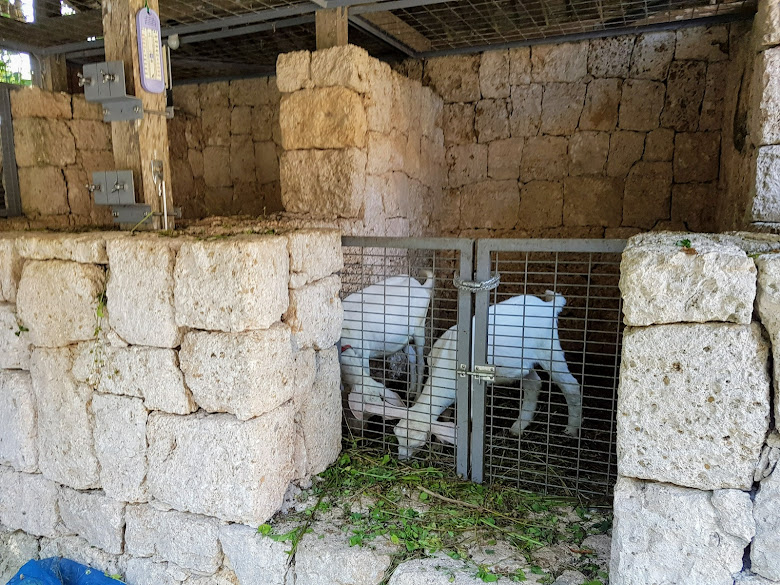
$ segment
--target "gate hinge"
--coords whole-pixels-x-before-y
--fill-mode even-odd
[[[500,273],[495,273],[492,277],[484,281],[471,281],[462,279],[458,277],[453,278],[453,285],[460,290],[465,290],[474,293],[481,291],[489,291],[498,287],[500,283]]]
[[[468,368],[466,364],[459,364],[458,372],[458,376],[463,378],[469,376],[470,376],[480,381],[492,383],[495,381],[495,366],[491,365],[478,365],[474,367],[474,371],[468,371]]]

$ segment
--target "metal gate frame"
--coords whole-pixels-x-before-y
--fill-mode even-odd
[[[476,261],[475,280],[485,282],[495,275],[491,274],[491,252],[544,252],[621,253],[626,245],[626,240],[566,239],[476,239]],[[474,376],[471,391],[471,411],[470,444],[471,482],[480,483],[484,481],[485,422],[486,381]],[[489,291],[485,289],[476,291],[474,309],[474,334],[469,336],[473,341],[473,364],[487,364]]]
[[[396,248],[416,250],[428,250],[455,251],[459,252],[459,278],[465,281],[471,280],[473,276],[474,240],[458,238],[405,238],[383,237],[356,237],[342,236],[342,247],[381,248]],[[456,472],[458,476],[464,479],[469,478],[470,406],[469,402],[470,389],[468,376],[458,376],[456,382]],[[472,308],[472,292],[459,287],[457,298],[458,313],[457,317],[458,339],[456,355],[456,364],[470,363]]]

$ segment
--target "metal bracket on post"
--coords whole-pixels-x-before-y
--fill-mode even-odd
[[[137,120],[143,118],[144,112],[141,99],[136,97],[127,95],[123,61],[108,61],[83,65],[83,72],[79,78],[79,85],[84,87],[85,100],[92,102],[99,102],[103,105],[104,122]]]
[[[479,365],[474,367],[474,371],[468,371],[468,366],[465,364],[459,364],[458,371],[458,376],[462,378],[471,377],[479,381],[490,383],[495,383],[495,366],[491,365]]]

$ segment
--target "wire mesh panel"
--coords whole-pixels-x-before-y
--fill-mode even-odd
[[[622,328],[621,298],[618,286],[622,241],[552,240],[483,240],[478,242],[477,276],[481,281],[498,273],[501,283],[489,292],[478,293],[475,306],[474,362],[495,366],[495,379],[491,382],[475,381],[473,397],[472,478],[478,480],[511,482],[518,487],[558,495],[593,497],[609,496],[616,477],[614,430]]]
[[[344,383],[345,439],[390,452],[402,458],[417,458],[454,468],[464,477],[468,472],[468,380],[456,375],[457,363],[468,358],[471,294],[457,290],[453,284],[454,277],[471,278],[473,241],[468,240],[383,238],[343,238],[345,265],[342,273],[344,316],[341,344],[342,379]]]

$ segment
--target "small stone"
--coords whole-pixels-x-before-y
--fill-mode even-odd
[[[640,227],[646,229],[652,228],[658,221],[670,218],[670,204],[672,185],[672,164],[667,162],[637,162],[632,168],[626,180],[623,203],[623,225]]]
[[[642,156],[644,150],[645,138],[645,134],[637,132],[618,131],[611,134],[607,168],[607,175],[611,177],[621,178],[625,178],[632,167]]]
[[[462,190],[461,215],[461,227],[466,229],[471,228],[494,229],[512,229],[517,221],[519,206],[519,194],[517,181],[512,180],[506,181],[486,181],[465,186]],[[485,205],[486,201],[490,201],[490,206]]]
[[[92,546],[84,539],[76,536],[70,535],[66,536],[59,536],[51,540],[45,538],[41,539],[41,547],[40,554],[41,558],[61,557],[86,565],[106,574],[113,575],[120,573],[120,557],[108,553]]]
[[[756,534],[756,524],[753,514],[753,503],[750,493],[739,490],[730,489],[726,490],[716,490],[712,492],[711,502],[718,514],[719,527],[725,532],[737,537],[746,542],[751,542]]]
[[[302,229],[286,234],[290,259],[291,280],[293,276],[299,281],[301,286],[313,282],[342,270],[344,266],[341,244],[341,235],[338,230],[320,229]]]
[[[55,483],[46,479],[41,475],[16,472],[4,466],[0,466],[0,492],[3,496],[0,500],[0,524],[13,530],[18,529],[32,535],[54,537],[57,533],[59,518],[57,507],[58,490]]]
[[[0,301],[12,303],[16,302],[16,297],[18,285],[21,277],[23,265],[23,258],[19,255],[15,239],[11,237],[5,237],[0,234]]]
[[[776,195],[780,190],[780,145],[761,147],[757,149],[756,162],[755,192],[750,213],[752,221],[760,221],[775,222],[780,221],[780,203]]]
[[[429,85],[443,98],[445,103],[458,102],[477,102],[481,97],[479,73],[480,56],[460,55],[440,58],[432,58],[425,61],[423,80],[424,85]]]
[[[99,492],[80,492],[66,488],[60,488],[58,506],[63,522],[68,529],[85,540],[91,545],[111,554],[122,554],[124,545],[125,509],[125,504],[109,498]]]
[[[660,128],[648,133],[645,142],[643,159],[649,161],[671,161],[673,156],[674,148],[674,131],[666,128]]]
[[[174,294],[177,324],[199,329],[235,332],[267,328],[280,319],[288,304],[289,259],[286,238],[279,236],[239,236],[219,241],[184,242],[179,252],[174,273]]]
[[[520,172],[520,162],[522,158],[525,140],[521,137],[499,140],[491,142],[488,146],[488,177],[497,180],[518,179]]]
[[[615,129],[618,119],[618,109],[620,101],[622,82],[618,79],[595,79],[588,84],[583,110],[579,122],[579,130],[597,130],[610,131]]]
[[[559,180],[564,178],[568,171],[568,141],[566,137],[540,136],[527,138],[520,166],[520,177],[523,182],[528,182],[534,180]]]
[[[588,41],[576,43],[563,43],[552,45],[536,45],[531,48],[532,80],[536,83],[565,82],[574,82],[578,81],[587,75]]]
[[[676,183],[705,182],[717,180],[719,171],[720,153],[720,132],[697,132],[695,133],[677,133],[675,137],[674,166],[674,179]]]
[[[698,129],[700,112],[705,89],[706,71],[706,63],[694,61],[680,62],[676,61],[671,64],[667,80],[667,88],[664,109],[661,115],[660,122],[663,127],[671,128],[679,132],[694,131]]]
[[[780,472],[776,469],[771,475],[760,482],[753,508],[753,516],[756,530],[751,549],[751,570],[756,573],[775,582],[780,580],[780,522],[777,515],[777,507],[780,500]]]
[[[621,224],[621,204],[623,192],[623,182],[616,179],[597,177],[567,177],[564,181],[564,192],[563,225],[568,226],[616,226]]]
[[[481,144],[467,144],[469,145],[452,146],[447,149],[446,156],[448,168],[448,186],[455,187],[480,182],[486,178],[487,174],[487,159],[488,149],[487,145]]]
[[[465,144],[476,142],[475,125],[475,105],[472,103],[450,103],[443,106],[443,126],[445,141],[445,145]]]
[[[311,74],[310,70],[311,62],[311,53],[308,51],[296,51],[287,53],[280,53],[277,58],[276,69],[276,83],[279,91],[283,93],[288,93],[307,88],[311,85]]]
[[[0,370],[0,464],[9,465],[18,471],[33,473],[38,471],[37,460],[37,436],[35,399],[31,378],[28,372]]]
[[[543,95],[541,125],[541,132],[545,134],[569,136],[577,127],[583,108],[586,92],[586,85],[581,83],[547,83]]]
[[[597,78],[628,78],[630,60],[635,40],[633,34],[624,36],[610,37],[598,39],[591,39],[588,56],[588,73]]]
[[[510,118],[511,137],[527,136],[536,136],[539,132],[541,122],[543,87],[540,83],[530,85],[512,86],[511,90],[512,110]]]
[[[475,127],[477,140],[481,143],[486,143],[496,140],[509,138],[510,133],[509,124],[509,116],[507,108],[507,99],[485,99],[478,102],[476,106],[475,119]]]
[[[645,33],[638,36],[635,43],[631,58],[630,77],[636,79],[645,79],[661,81],[666,80],[669,67],[672,61],[675,50],[675,32],[671,31]]]
[[[509,49],[510,72],[509,77],[509,82],[510,86],[526,85],[531,83],[531,51],[530,47],[517,47]]]
[[[675,59],[682,60],[721,61],[729,59],[729,31],[727,26],[710,26],[706,27],[683,28],[676,31],[676,44]]]
[[[635,79],[631,79],[624,82],[622,86],[622,94],[619,113],[619,128],[627,130],[648,131],[658,128],[660,115],[664,105],[665,87],[663,83]]]
[[[288,324],[292,333],[292,338],[298,348],[313,347],[318,350],[327,349],[334,345],[340,339],[343,314],[339,293],[341,289],[341,279],[337,276],[333,275],[290,292],[289,308],[283,317],[284,322]]]
[[[135,585],[181,585],[185,580],[190,583],[186,573],[173,564],[156,562],[148,558],[129,558],[126,562],[126,581]]]
[[[605,132],[578,132],[571,136],[569,143],[570,166],[569,171],[571,175],[603,174],[606,164],[609,150],[610,134]]]
[[[508,98],[510,94],[509,76],[510,70],[510,58],[508,49],[501,51],[487,51],[482,53],[479,74],[480,89],[483,98]]]
[[[292,397],[291,381],[287,373],[292,363],[292,350],[289,327],[278,324],[266,330],[237,334],[209,332],[191,332],[186,335],[180,353],[181,367],[196,402],[203,409],[209,412],[229,412],[241,420],[245,420],[262,415],[274,409]]]
[[[623,255],[620,286],[624,301],[624,322],[628,325],[642,327],[655,324],[685,322],[698,323],[718,321],[746,324],[751,323],[754,300],[756,295],[756,269],[754,263],[740,247],[728,242],[717,242],[708,237],[689,234],[648,234],[630,239]],[[687,253],[676,243],[683,238],[689,239],[696,254]]]
[[[219,545],[219,525],[217,519],[174,511],[160,511],[145,504],[128,506],[126,512],[127,527],[125,533],[126,545],[128,554],[135,557],[158,557],[184,568],[210,574],[215,573],[222,563],[222,555]]]
[[[266,585],[285,585],[290,568],[288,566],[289,556],[287,552],[290,545],[260,535],[257,530],[249,527],[235,524],[231,524],[220,527],[220,543],[231,566],[242,584],[256,583]]]
[[[39,557],[39,543],[37,538],[22,531],[6,531],[0,528],[0,582],[7,583],[15,576],[21,567],[30,560],[37,560]]]

